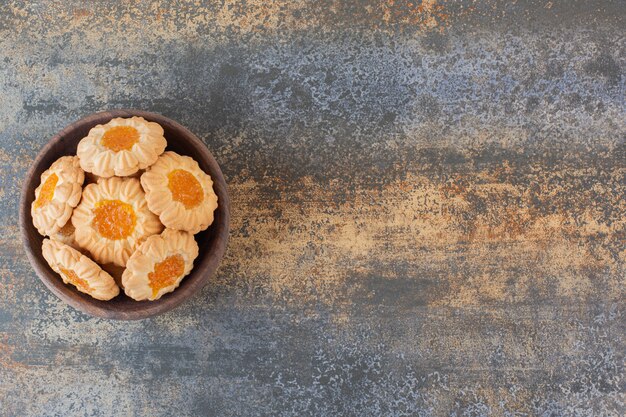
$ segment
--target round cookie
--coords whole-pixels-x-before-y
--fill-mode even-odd
[[[149,237],[133,254],[128,261],[126,268],[122,276],[122,282],[125,294],[136,300],[157,300],[163,295],[173,291],[179,286],[181,281],[193,269],[193,263],[199,252],[198,246],[192,235],[187,232],[167,229],[161,234]]]
[[[159,221],[158,217],[149,211],[139,180],[131,178],[127,179],[113,177],[100,180],[97,184],[90,184],[85,187],[81,202],[72,215],[72,222],[75,228],[75,240],[80,248],[88,250],[96,261],[101,264],[113,263],[119,266],[125,266],[127,260],[135,250],[147,237],[162,231],[163,227]]]
[[[158,123],[146,121],[143,117],[134,116],[130,118],[115,118],[103,125],[98,125],[92,128],[86,137],[82,139],[78,145],[77,152],[82,169],[97,176],[106,178],[114,176],[128,176],[153,164],[164,150],[167,144],[162,127]]]
[[[201,170],[197,162],[188,156],[182,156],[174,152],[168,151],[158,158],[157,162],[149,168],[141,177],[141,183],[146,193],[146,200],[151,211],[157,214],[165,227],[177,230],[183,230],[194,234],[206,229],[211,225],[214,219],[214,212],[218,205],[218,198],[213,189],[213,182],[210,176]]]
[[[52,269],[61,276],[64,283],[74,285],[78,291],[85,293],[96,299],[106,301],[111,299],[119,294],[119,288],[112,277],[104,271],[94,262],[86,256],[74,249],[60,242],[44,238],[42,246],[42,254]]]
[[[31,214],[34,226],[42,236],[51,236],[55,234],[69,221],[73,210],[81,199],[82,186],[84,179],[84,173],[80,166],[78,157],[72,156],[64,156],[55,161],[48,170],[44,171],[41,176],[41,184],[35,189],[35,199],[31,205]]]

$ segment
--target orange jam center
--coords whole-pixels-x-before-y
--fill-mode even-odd
[[[49,175],[42,187],[40,191],[39,195],[35,202],[35,208],[40,208],[44,206],[49,203],[52,199],[54,195],[55,188],[58,181],[58,177],[56,173],[52,173],[54,174]]]
[[[60,268],[60,270],[70,283],[77,287],[79,289],[83,291],[87,291],[92,290],[86,280],[80,278],[73,270],[69,270],[64,268]]]
[[[169,286],[175,283],[178,277],[180,277],[184,272],[184,267],[185,265],[182,256],[177,254],[168,257],[159,263],[155,264],[154,271],[148,274],[149,284],[152,289],[152,296],[155,297],[161,289]]]
[[[59,231],[58,233],[63,236],[68,237],[69,237],[74,233],[75,229],[71,221],[68,221]]]
[[[99,234],[105,238],[113,240],[125,239],[133,233],[137,220],[136,215],[132,206],[119,200],[103,200],[98,202],[93,210],[94,217],[92,221],[92,226],[97,230]]]
[[[115,152],[118,152],[122,150],[130,150],[139,140],[139,132],[134,127],[128,126],[116,126],[108,129],[104,134],[101,140],[101,144],[106,147]]]
[[[180,169],[172,170],[168,175],[168,186],[171,192],[173,200],[181,202],[188,210],[197,206],[204,200],[204,193],[201,185],[194,175],[187,171]]]

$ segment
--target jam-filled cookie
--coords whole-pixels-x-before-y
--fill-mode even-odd
[[[157,214],[165,227],[177,230],[183,230],[194,234],[206,229],[211,225],[214,219],[214,211],[218,205],[218,198],[213,189],[213,182],[210,176],[201,170],[197,162],[188,156],[182,156],[174,152],[167,151],[141,176],[141,183],[146,193],[146,200],[151,211]]]
[[[74,285],[78,291],[85,293],[96,299],[105,301],[113,298],[119,294],[119,288],[112,277],[104,271],[93,261],[76,250],[60,242],[48,239],[44,239],[42,247],[42,254],[52,269],[61,276],[64,283]]]
[[[157,300],[164,294],[174,291],[179,285],[181,281],[193,269],[193,261],[198,255],[198,246],[191,233],[166,229],[162,234],[149,237],[139,247],[128,260],[126,269],[121,277],[125,294],[136,300]]]
[[[55,234],[69,221],[73,210],[81,199],[82,186],[84,179],[84,173],[80,166],[78,157],[72,156],[64,156],[55,161],[41,176],[41,184],[35,189],[35,199],[31,206],[31,214],[34,225],[40,234],[46,236],[51,236]]]
[[[149,211],[139,180],[131,178],[127,179],[113,177],[100,180],[97,184],[90,184],[85,187],[81,202],[72,215],[72,222],[75,228],[75,240],[80,247],[89,251],[94,259],[99,263],[113,263],[120,266],[125,266],[127,260],[135,250],[147,237],[161,232],[163,228],[157,216]]]
[[[113,176],[128,176],[153,164],[162,153],[167,145],[163,129],[158,123],[146,121],[144,118],[135,116],[130,118],[115,118],[106,124],[96,126],[90,130],[87,136],[80,141],[77,150],[77,154],[80,160],[81,167],[86,171],[105,178]]]

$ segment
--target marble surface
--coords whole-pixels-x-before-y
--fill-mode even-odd
[[[288,2],[265,0],[200,2],[176,1],[9,1],[0,5],[0,416],[33,416],[624,416],[625,410],[626,145],[625,70],[626,2],[622,1],[316,1]],[[88,317],[63,304],[40,283],[23,253],[17,221],[20,185],[31,162],[47,140],[66,125],[89,113],[114,108],[134,108],[158,112],[185,125],[204,141],[223,168],[232,199],[232,229],[228,252],[216,276],[195,298],[168,314],[138,322],[118,322]]]

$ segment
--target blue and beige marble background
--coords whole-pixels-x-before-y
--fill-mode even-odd
[[[301,1],[21,1],[0,2],[0,415],[5,416],[308,416],[625,416],[626,144],[625,67],[626,1]],[[201,137],[221,165],[231,190],[232,230],[228,252],[216,276],[194,299],[166,315],[138,322],[116,322],[88,317],[63,304],[40,283],[25,257],[17,224],[19,193],[23,177],[40,148],[61,128],[89,113],[114,108],[135,108],[159,112],[180,122]]]

